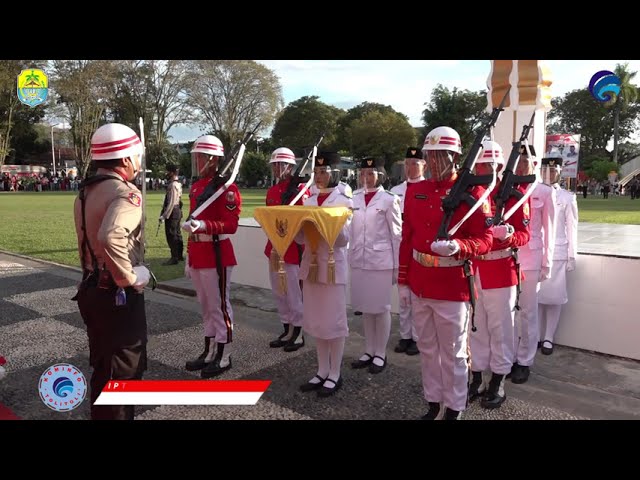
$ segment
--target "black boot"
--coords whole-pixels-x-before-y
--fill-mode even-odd
[[[441,407],[439,402],[429,402],[429,409],[427,413],[423,416],[422,415],[421,420],[434,420],[436,419],[440,412]]]
[[[203,369],[206,365],[212,361],[214,357],[214,354],[216,343],[211,341],[216,337],[205,337],[205,347],[203,353],[198,357],[196,359],[187,361],[185,367],[186,371],[195,371]]]
[[[283,340],[289,335],[290,325],[291,324],[283,324],[284,330],[284,331],[277,339],[270,342],[269,346],[272,348],[278,348],[282,347],[287,344],[287,340]]]
[[[445,411],[445,413],[443,417],[443,420],[460,420],[462,415],[462,412],[453,410],[447,407]]]
[[[410,339],[409,342],[408,346],[405,352],[406,354],[410,356],[417,355],[420,353],[416,342],[412,339]]]
[[[298,326],[293,327],[293,331],[292,336],[288,340],[285,345],[283,350],[287,352],[292,352],[297,350],[305,345],[304,337],[301,333],[302,327]]]
[[[201,370],[201,378],[212,378],[217,376],[230,369],[232,366],[230,354],[230,344],[217,343],[217,349],[215,358]]]
[[[472,371],[472,381],[469,386],[468,395],[468,402],[471,403],[475,401],[479,397],[483,396],[485,390],[483,385],[482,372],[476,371]]]
[[[506,395],[504,391],[504,387],[505,375],[501,375],[493,373],[485,396],[481,402],[481,406],[486,409],[494,409],[499,408],[506,399]]]
[[[397,353],[405,353],[410,344],[411,340],[413,339],[400,339],[394,350]]]

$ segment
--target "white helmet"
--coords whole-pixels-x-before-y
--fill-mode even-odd
[[[436,150],[448,150],[460,154],[462,153],[460,137],[456,130],[449,127],[440,126],[434,129],[430,132],[427,135],[424,142],[423,151]]]
[[[280,147],[273,151],[269,164],[273,163],[282,162],[294,165],[296,165],[294,153],[288,148],[284,147]]]
[[[220,157],[224,156],[224,148],[222,142],[216,136],[210,135],[204,135],[197,138],[190,153],[204,153],[209,155],[220,156]]]
[[[496,142],[488,140],[485,140],[482,144],[483,149],[481,155],[477,159],[475,163],[492,163],[494,160],[494,156],[497,164],[505,166],[505,162],[502,147]]]
[[[133,129],[118,123],[110,123],[99,127],[93,135],[91,141],[91,159],[95,161],[106,160],[121,159],[136,155],[140,156],[143,152],[143,147],[140,139]]]

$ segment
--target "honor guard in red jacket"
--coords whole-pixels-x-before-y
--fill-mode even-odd
[[[291,244],[284,256],[284,269],[286,277],[286,294],[279,289],[278,264],[280,259],[271,242],[267,241],[264,253],[269,258],[271,287],[284,328],[284,332],[276,339],[270,342],[270,347],[275,348],[284,347],[283,350],[289,352],[295,351],[304,346],[304,337],[301,333],[303,308],[301,287],[298,279],[303,247],[295,242]],[[301,189],[306,191],[295,204],[300,206],[310,195],[303,184],[291,185],[292,175],[296,165],[294,153],[288,148],[280,147],[273,151],[270,161],[273,177],[277,183],[268,190],[266,200],[266,206],[287,205],[298,195]]]
[[[189,232],[185,273],[192,280],[202,311],[204,327],[204,350],[199,357],[186,363],[186,369],[190,371],[201,370],[201,378],[212,378],[231,368],[230,347],[233,329],[233,314],[229,293],[232,269],[237,263],[232,244],[229,236],[237,231],[241,207],[241,198],[237,186],[231,183],[226,190],[195,219],[189,220],[183,224],[182,228]],[[217,137],[210,135],[203,135],[196,140],[192,149],[192,174],[201,177],[190,188],[190,213],[196,209],[198,198],[217,174],[219,165],[224,156],[223,145]]]
[[[491,210],[488,202],[484,202],[461,226],[449,240],[435,241],[444,214],[441,208],[442,201],[449,193],[457,177],[455,166],[461,152],[461,141],[458,133],[450,127],[437,127],[427,135],[423,149],[431,177],[414,185],[405,200],[398,283],[402,286],[399,291],[401,305],[411,303],[413,321],[416,329],[421,359],[423,387],[429,409],[422,419],[433,420],[442,416],[446,419],[457,420],[467,404],[468,380],[467,330],[470,311],[470,287],[465,272],[473,273],[469,260],[490,250],[493,236],[489,227]],[[450,225],[456,225],[471,208],[463,201],[454,214]],[[483,187],[474,187],[469,192],[477,201],[485,191]]]
[[[492,226],[493,240],[491,251],[476,258],[474,264],[476,268],[474,280],[478,296],[476,303],[475,323],[477,331],[470,333],[472,380],[469,389],[469,402],[482,396],[481,406],[488,409],[499,408],[506,398],[504,391],[504,378],[512,369],[514,338],[514,322],[517,300],[518,275],[521,273],[517,264],[517,249],[529,242],[530,234],[529,229],[530,213],[528,200],[509,218],[508,223]],[[482,155],[476,160],[475,167],[476,175],[488,175],[492,173],[492,162],[496,161],[498,173],[504,168],[505,162],[502,149],[498,143],[490,141],[484,141]],[[511,196],[505,205],[505,211],[509,210],[518,200]],[[483,372],[491,371],[491,379],[483,379]],[[497,183],[490,198],[500,189]],[[495,215],[495,204],[492,199],[492,215]]]
[[[389,190],[400,197],[400,202],[401,210],[404,210],[404,199],[410,194],[410,190],[413,185],[424,180],[425,163],[422,152],[418,147],[409,147],[405,155],[404,175],[407,179]],[[399,305],[399,326],[400,340],[393,350],[398,353],[405,353],[410,356],[417,355],[419,352],[417,345],[417,335],[411,319],[411,304]]]

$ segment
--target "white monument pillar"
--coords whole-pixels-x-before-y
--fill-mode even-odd
[[[538,158],[542,158],[545,152],[546,136],[546,114],[551,108],[551,96],[550,87],[552,83],[551,72],[544,62],[540,60],[491,60],[491,73],[487,81],[488,91],[488,112],[500,105],[508,86],[511,85],[509,97],[505,103],[505,109],[500,116],[494,130],[494,139],[501,145],[507,157],[512,148],[512,143],[519,140],[523,128],[530,120],[532,113],[536,113],[533,126],[528,138],[529,144],[533,145]]]

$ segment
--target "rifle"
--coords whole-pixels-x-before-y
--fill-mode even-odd
[[[140,247],[140,262],[144,264],[146,245],[145,229],[146,217],[146,148],[144,132],[144,126],[142,117],[139,117],[140,138],[142,145],[142,152],[140,161],[141,169],[141,181],[142,209],[142,217],[140,227],[140,234],[141,238]]]
[[[317,150],[325,135],[323,132],[316,143],[309,152],[305,161],[301,161],[292,175],[291,180],[285,192],[283,192],[281,200],[281,205],[294,205],[299,199],[302,193],[309,188],[314,177],[313,170],[315,166],[315,159],[317,155]],[[311,173],[309,181],[307,181],[304,188],[296,195],[297,190],[300,183],[304,182],[304,178],[300,175],[308,163],[311,159]]]
[[[239,170],[240,165],[246,148],[246,144],[260,127],[260,121],[253,130],[253,131],[246,133],[243,139],[236,144],[232,153],[229,157],[225,156],[226,162],[218,167],[219,172],[207,185],[202,194],[198,196],[194,210],[190,214],[187,221],[196,218],[226,190],[230,184],[234,182]],[[233,164],[233,169],[230,177],[226,173]]]
[[[142,215],[140,229],[140,235],[141,239],[140,244],[140,264],[147,266],[150,274],[150,282],[153,290],[155,290],[157,283],[157,279],[151,270],[149,265],[145,264],[146,237],[145,234],[146,212],[146,146],[145,142],[143,118],[139,116],[139,121],[140,137],[142,145],[142,152],[140,164],[141,164],[141,178],[142,184],[141,188],[142,200]]]
[[[495,180],[495,171],[493,175],[474,176],[472,171],[476,158],[482,146],[483,139],[490,130],[496,123],[501,113],[504,109],[504,105],[509,94],[511,86],[509,86],[505,94],[499,107],[494,108],[488,120],[476,136],[471,148],[467,154],[462,166],[458,172],[458,177],[452,187],[450,192],[442,201],[442,207],[444,215],[435,240],[449,239],[451,234],[453,234],[466,218],[478,208],[484,199],[477,200],[467,191],[470,186],[487,185]],[[464,201],[472,207],[465,217],[449,232],[449,226],[456,209]]]
[[[519,159],[521,146],[526,140],[533,125],[535,114],[535,110],[529,123],[523,127],[522,133],[520,139],[512,144],[512,150],[504,169],[500,186],[497,194],[494,198],[496,210],[493,220],[493,225],[499,225],[503,222],[505,206],[510,197],[514,197],[518,199],[522,198],[524,194],[514,187],[517,184],[530,184],[536,181],[536,174],[524,176],[517,176],[514,172],[515,167]]]

